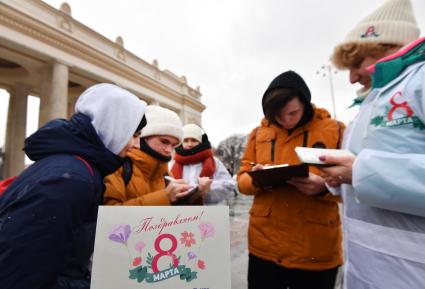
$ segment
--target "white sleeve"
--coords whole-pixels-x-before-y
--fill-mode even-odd
[[[170,160],[172,161],[168,162],[168,168],[170,172],[175,162],[174,160]]]
[[[221,202],[221,201],[229,198],[233,194],[235,187],[235,182],[221,161],[216,158],[214,158],[216,166],[216,172],[215,172],[211,186],[211,190],[208,193],[205,198],[205,202],[208,204],[215,204]]]
[[[400,154],[368,149],[363,149],[357,157],[353,165],[353,185],[355,194],[360,203],[367,205],[399,212],[421,216],[425,216],[425,154]]]

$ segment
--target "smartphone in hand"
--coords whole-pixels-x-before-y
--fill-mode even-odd
[[[189,190],[187,195],[183,197],[178,199],[174,202],[173,201],[173,205],[192,205],[195,200],[199,197],[199,187],[200,186],[196,185],[194,187]]]

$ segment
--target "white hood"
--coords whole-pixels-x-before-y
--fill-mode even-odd
[[[125,146],[135,132],[145,112],[146,103],[133,94],[126,90],[115,85],[106,83],[93,85],[82,93],[76,102],[75,109],[76,113],[81,113],[89,117],[93,126],[106,148],[117,155]]]

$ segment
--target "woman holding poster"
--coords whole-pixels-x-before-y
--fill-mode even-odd
[[[50,121],[25,140],[24,150],[29,158],[35,162],[21,173],[0,198],[0,285],[2,289],[54,288],[58,289],[71,288],[90,289],[90,279],[89,262],[93,251],[98,207],[102,202],[103,187],[103,177],[113,172],[119,168],[127,151],[137,145],[143,125],[142,119],[147,105],[130,92],[111,84],[97,84],[86,90],[79,98],[75,107],[76,112],[70,120],[58,119]]]

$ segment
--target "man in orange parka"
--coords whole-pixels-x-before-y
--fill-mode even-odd
[[[326,110],[317,108],[311,102],[311,94],[303,79],[294,71],[286,71],[273,80],[263,96],[262,103],[265,118],[261,121],[261,125],[251,132],[238,175],[238,185],[241,193],[255,196],[251,210],[248,236],[249,250],[248,289],[268,288],[317,289],[333,289],[338,267],[342,264],[341,235],[341,226],[336,198],[329,194],[317,168],[310,167],[309,177],[293,179],[283,186],[264,190],[254,185],[248,171],[260,169],[268,165],[287,164],[297,164],[299,161],[294,150],[296,146],[327,148],[338,148],[343,127],[340,123],[332,119]]]

